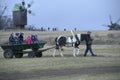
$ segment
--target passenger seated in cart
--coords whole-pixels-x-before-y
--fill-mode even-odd
[[[32,38],[33,43],[38,43],[39,41],[37,37],[37,35],[31,35],[31,40]]]
[[[25,38],[25,43],[28,44],[32,44],[33,42],[31,38],[31,36],[28,36],[26,40]]]
[[[24,42],[24,36],[23,38],[24,33],[20,33],[19,38],[18,36],[19,40],[19,44],[23,44]]]
[[[9,44],[15,44],[15,41],[13,33],[11,33],[9,39]]]
[[[19,36],[20,34],[19,33],[15,33],[15,38],[14,36],[15,42],[15,44],[19,44]]]

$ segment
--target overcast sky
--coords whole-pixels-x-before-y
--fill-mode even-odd
[[[61,30],[63,30],[65,28],[70,30],[75,28],[75,27],[80,30],[107,30],[108,28],[101,25],[105,24],[107,24],[106,25],[110,23],[109,19],[109,15],[113,16],[112,17],[113,22],[117,21],[120,17],[120,0],[33,0],[34,4],[32,5],[30,9],[35,13],[35,16],[29,15],[28,16],[28,25],[34,25],[38,28],[43,27],[56,27]],[[7,9],[4,15],[12,15],[12,11],[15,3],[19,3],[23,0],[0,0],[0,5],[4,6],[6,4],[8,8]],[[26,4],[32,1],[32,0],[27,0],[26,0]]]

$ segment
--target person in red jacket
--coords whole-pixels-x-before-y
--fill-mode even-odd
[[[32,44],[33,42],[31,38],[31,36],[28,36],[26,40],[25,38],[25,43],[28,44]]]

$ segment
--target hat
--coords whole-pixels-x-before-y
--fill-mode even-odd
[[[15,35],[19,35],[19,33],[15,33]]]

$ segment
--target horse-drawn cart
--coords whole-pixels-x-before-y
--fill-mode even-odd
[[[23,56],[23,54],[28,53],[28,57],[42,57],[42,52],[46,50],[39,50],[39,49],[44,47],[45,43],[46,42],[40,42],[42,43],[38,43],[26,44],[7,44],[1,45],[1,47],[4,51],[3,55],[4,55],[5,58],[13,58],[14,55],[16,58],[22,58]],[[29,51],[30,50],[26,51],[25,50],[27,49],[32,49]]]

